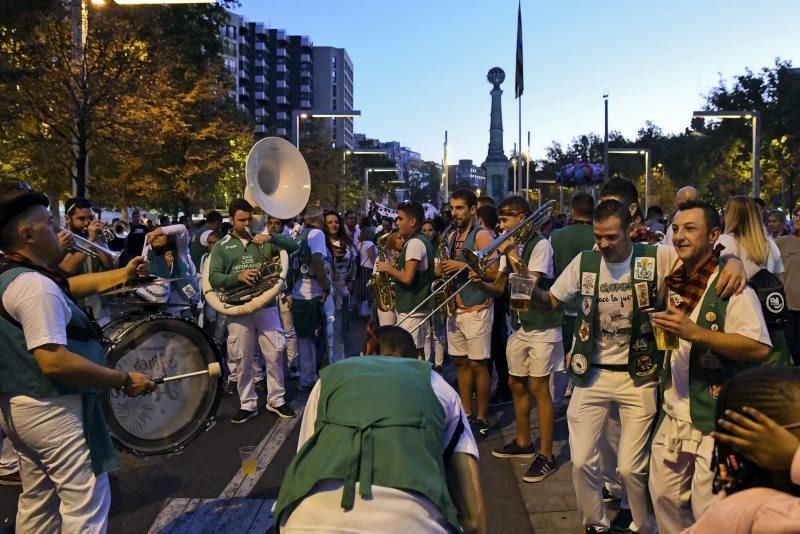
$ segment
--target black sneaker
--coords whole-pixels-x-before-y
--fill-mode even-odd
[[[492,455],[499,458],[533,458],[536,454],[534,446],[532,443],[525,447],[520,446],[515,439],[506,445],[500,448],[492,450]]]
[[[443,375],[443,366],[441,365],[434,365],[433,370],[441,375]]]
[[[523,476],[523,481],[533,483],[543,480],[555,472],[558,468],[554,461],[549,460],[541,454],[538,454],[528,469]]]
[[[268,390],[266,378],[256,381],[255,386],[255,390],[260,391],[264,392]]]
[[[289,375],[291,379],[298,379],[300,376],[298,369],[296,366],[289,366]]]
[[[585,534],[602,534],[606,532],[608,531],[606,531],[598,530],[598,528],[593,526],[586,526],[585,529]]]
[[[295,412],[286,404],[276,407],[267,404],[266,409],[276,414],[282,418],[288,419],[296,417]]]
[[[235,416],[231,419],[231,423],[236,424],[240,424],[259,415],[258,409],[251,411],[240,409]]]
[[[604,503],[609,504],[620,504],[621,500],[610,493],[606,487],[602,487],[602,499]]]
[[[615,533],[626,533],[631,532],[630,527],[633,521],[632,516],[630,509],[621,508],[614,519],[611,523],[611,531]]]
[[[490,426],[489,422],[475,418],[471,421],[470,425],[473,435],[477,439],[482,439],[486,437],[489,433]]]
[[[495,392],[495,394],[491,397],[490,402],[490,406],[495,407],[512,403],[513,401],[511,394],[507,393]]]

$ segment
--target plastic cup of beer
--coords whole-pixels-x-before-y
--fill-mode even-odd
[[[677,335],[667,331],[658,326],[654,323],[652,323],[653,331],[658,351],[673,350],[677,350],[679,347],[679,339]]]
[[[242,464],[242,473],[245,475],[252,475],[256,473],[257,467],[256,446],[246,446],[240,448],[239,452]]]
[[[513,311],[520,312],[525,312],[530,308],[533,289],[537,283],[538,277],[529,274],[511,273],[509,276],[510,302],[510,306]]]

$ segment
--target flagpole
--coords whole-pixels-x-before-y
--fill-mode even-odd
[[[521,17],[521,0],[518,0],[517,36],[515,84],[515,95],[518,100],[518,150],[516,156],[518,163],[514,178],[516,187],[514,193],[518,194],[522,184],[522,160],[521,156],[522,144],[522,95],[524,91],[523,68],[522,18]]]

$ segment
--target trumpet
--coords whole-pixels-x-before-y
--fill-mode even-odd
[[[70,246],[70,251],[81,253],[92,258],[99,259],[103,256],[109,257],[114,264],[118,264],[122,251],[113,251],[100,243],[92,241],[77,234],[70,232],[73,236],[73,240]],[[61,228],[56,228],[56,232],[65,231]]]
[[[101,232],[102,239],[108,242],[117,239],[126,239],[130,233],[130,224],[120,220],[104,227]]]
[[[482,275],[488,267],[500,258],[487,259],[506,241],[512,238],[515,244],[526,243],[542,225],[548,221],[555,204],[555,200],[550,200],[532,213],[524,220],[511,230],[497,237],[487,246],[477,251],[463,249],[464,259],[466,264],[460,269],[441,283],[438,288],[411,310],[406,317],[397,324],[398,326],[424,306],[431,298],[439,298],[439,293],[446,290],[464,270],[468,268]],[[458,294],[472,282],[466,281],[457,289],[451,292],[446,300],[442,299],[437,307],[432,310],[411,332],[413,333],[421,325],[426,323],[429,318]]]

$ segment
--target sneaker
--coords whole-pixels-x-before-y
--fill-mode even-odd
[[[602,499],[604,503],[609,504],[619,504],[621,500],[610,493],[610,491],[606,487],[602,487]]]
[[[515,439],[506,445],[500,448],[492,450],[492,455],[499,458],[533,458],[536,454],[534,446],[532,443],[525,447],[520,446]]]
[[[494,407],[509,404],[513,402],[511,394],[507,393],[495,392],[495,394],[491,397],[490,402],[490,406]]]
[[[489,433],[490,426],[489,422],[475,418],[471,421],[470,425],[473,435],[477,439],[482,439],[486,437]]]
[[[231,419],[231,423],[236,424],[240,424],[259,415],[258,409],[252,411],[240,409],[235,416]]]
[[[237,392],[237,382],[235,381],[230,381],[230,380],[225,383],[224,389],[224,393],[228,395],[229,395],[233,394]]]
[[[276,407],[271,405],[267,404],[266,409],[276,414],[282,418],[288,419],[296,417],[295,412],[286,404],[281,405]]]
[[[617,533],[626,533],[631,532],[630,527],[633,521],[631,511],[628,509],[621,508],[614,519],[611,523],[611,531]]]
[[[298,368],[295,366],[290,366],[289,369],[289,375],[291,379],[298,379],[300,376]]]
[[[9,486],[21,486],[22,482],[20,474],[18,470],[8,474],[0,476],[0,485]]]
[[[533,483],[543,480],[555,472],[558,468],[554,461],[549,460],[541,454],[538,454],[528,469],[523,476],[523,481]]]
[[[266,378],[258,380],[255,383],[255,390],[260,391],[264,392],[268,390]]]
[[[591,526],[586,526],[585,529],[585,534],[602,534],[606,532],[608,531],[599,530],[597,527]]]
[[[441,365],[434,365],[433,370],[441,375],[443,375],[443,366]]]

